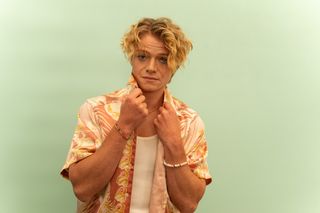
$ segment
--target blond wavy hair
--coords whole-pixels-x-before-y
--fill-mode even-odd
[[[192,49],[192,43],[185,35],[182,31],[180,27],[172,22],[169,18],[162,17],[157,19],[149,18],[143,18],[137,23],[132,25],[130,29],[123,37],[121,42],[121,46],[127,58],[131,61],[138,47],[141,38],[145,33],[150,33],[158,37],[164,44],[166,48],[169,52],[168,59],[168,66],[173,75],[179,67],[183,65],[186,60],[188,54]]]

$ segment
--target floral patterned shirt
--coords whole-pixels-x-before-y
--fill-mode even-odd
[[[78,116],[78,123],[73,136],[69,152],[65,163],[60,174],[65,178],[69,178],[69,166],[95,153],[102,143],[106,143],[105,138],[111,130],[118,119],[120,114],[121,98],[129,93],[137,84],[132,76],[131,77],[126,88],[114,92],[109,94],[89,99],[81,106]],[[208,153],[207,144],[204,131],[204,126],[203,122],[197,113],[182,102],[172,96],[166,88],[164,95],[164,102],[167,102],[173,106],[180,121],[181,135],[189,167],[194,174],[200,178],[205,180],[208,185],[211,181],[211,176],[209,172],[206,158]],[[129,213],[130,207],[135,152],[136,138],[132,136],[126,143],[122,156],[115,173],[103,192],[95,199],[100,199],[100,206],[97,212],[102,213],[110,212],[119,213]],[[154,174],[149,207],[149,213],[162,213],[180,212],[170,200],[167,190],[165,175],[165,168],[163,164],[164,154],[162,143],[158,143]],[[79,212],[91,212],[90,208],[96,200],[92,200],[77,207]]]

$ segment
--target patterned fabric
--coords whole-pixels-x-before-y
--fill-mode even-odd
[[[93,154],[101,145],[104,141],[106,137],[119,117],[122,97],[130,92],[137,84],[132,76],[131,77],[127,87],[107,95],[92,98],[87,100],[81,107],[78,116],[78,123],[72,140],[70,149],[65,163],[61,172],[62,177],[69,178],[69,166]],[[166,88],[164,98],[164,102],[168,102],[175,110],[180,121],[181,135],[189,166],[194,174],[200,178],[205,180],[208,185],[211,181],[211,177],[209,173],[206,159],[207,155],[207,145],[204,132],[204,125],[201,119],[197,113],[182,102],[171,96]],[[132,137],[127,142],[123,151],[123,155],[113,177],[99,198],[101,203],[98,213],[114,212],[119,213],[128,213],[130,209],[131,194],[136,142],[136,137]],[[164,213],[179,212],[170,200],[167,190],[165,175],[165,168],[163,164],[164,154],[162,143],[160,141],[158,144],[153,183],[149,206],[150,213]],[[94,201],[83,203],[81,209],[77,212],[91,212],[87,210]]]

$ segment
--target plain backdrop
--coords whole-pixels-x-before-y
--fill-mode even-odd
[[[120,40],[131,24],[143,17],[169,17],[179,24],[193,42],[194,48],[184,68],[178,72],[169,86],[172,93],[197,111],[205,122],[209,153],[208,161],[214,180],[208,189],[196,212],[236,213],[320,213],[320,154],[320,12],[319,0],[200,0],[196,1],[112,0],[70,1],[54,0],[0,0],[0,144],[0,212],[7,213],[29,212],[34,213],[55,213],[74,212],[75,202],[70,183],[58,175],[65,160],[76,123],[76,118],[80,105],[88,98],[111,92],[124,86],[130,74],[130,67],[120,48]]]

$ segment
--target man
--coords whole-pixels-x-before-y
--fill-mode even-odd
[[[132,66],[132,74],[127,87],[110,94],[89,99],[80,108],[78,123],[67,159],[61,173],[65,177],[71,181],[75,195],[78,199],[78,212],[153,212],[157,213],[166,212],[194,212],[204,193],[206,185],[210,183],[211,179],[206,162],[207,148],[204,132],[204,125],[198,114],[183,103],[171,96],[166,86],[171,80],[176,70],[182,65],[192,47],[191,43],[177,25],[167,18],[152,19],[144,18],[131,27],[130,31],[123,36],[122,47]]]

